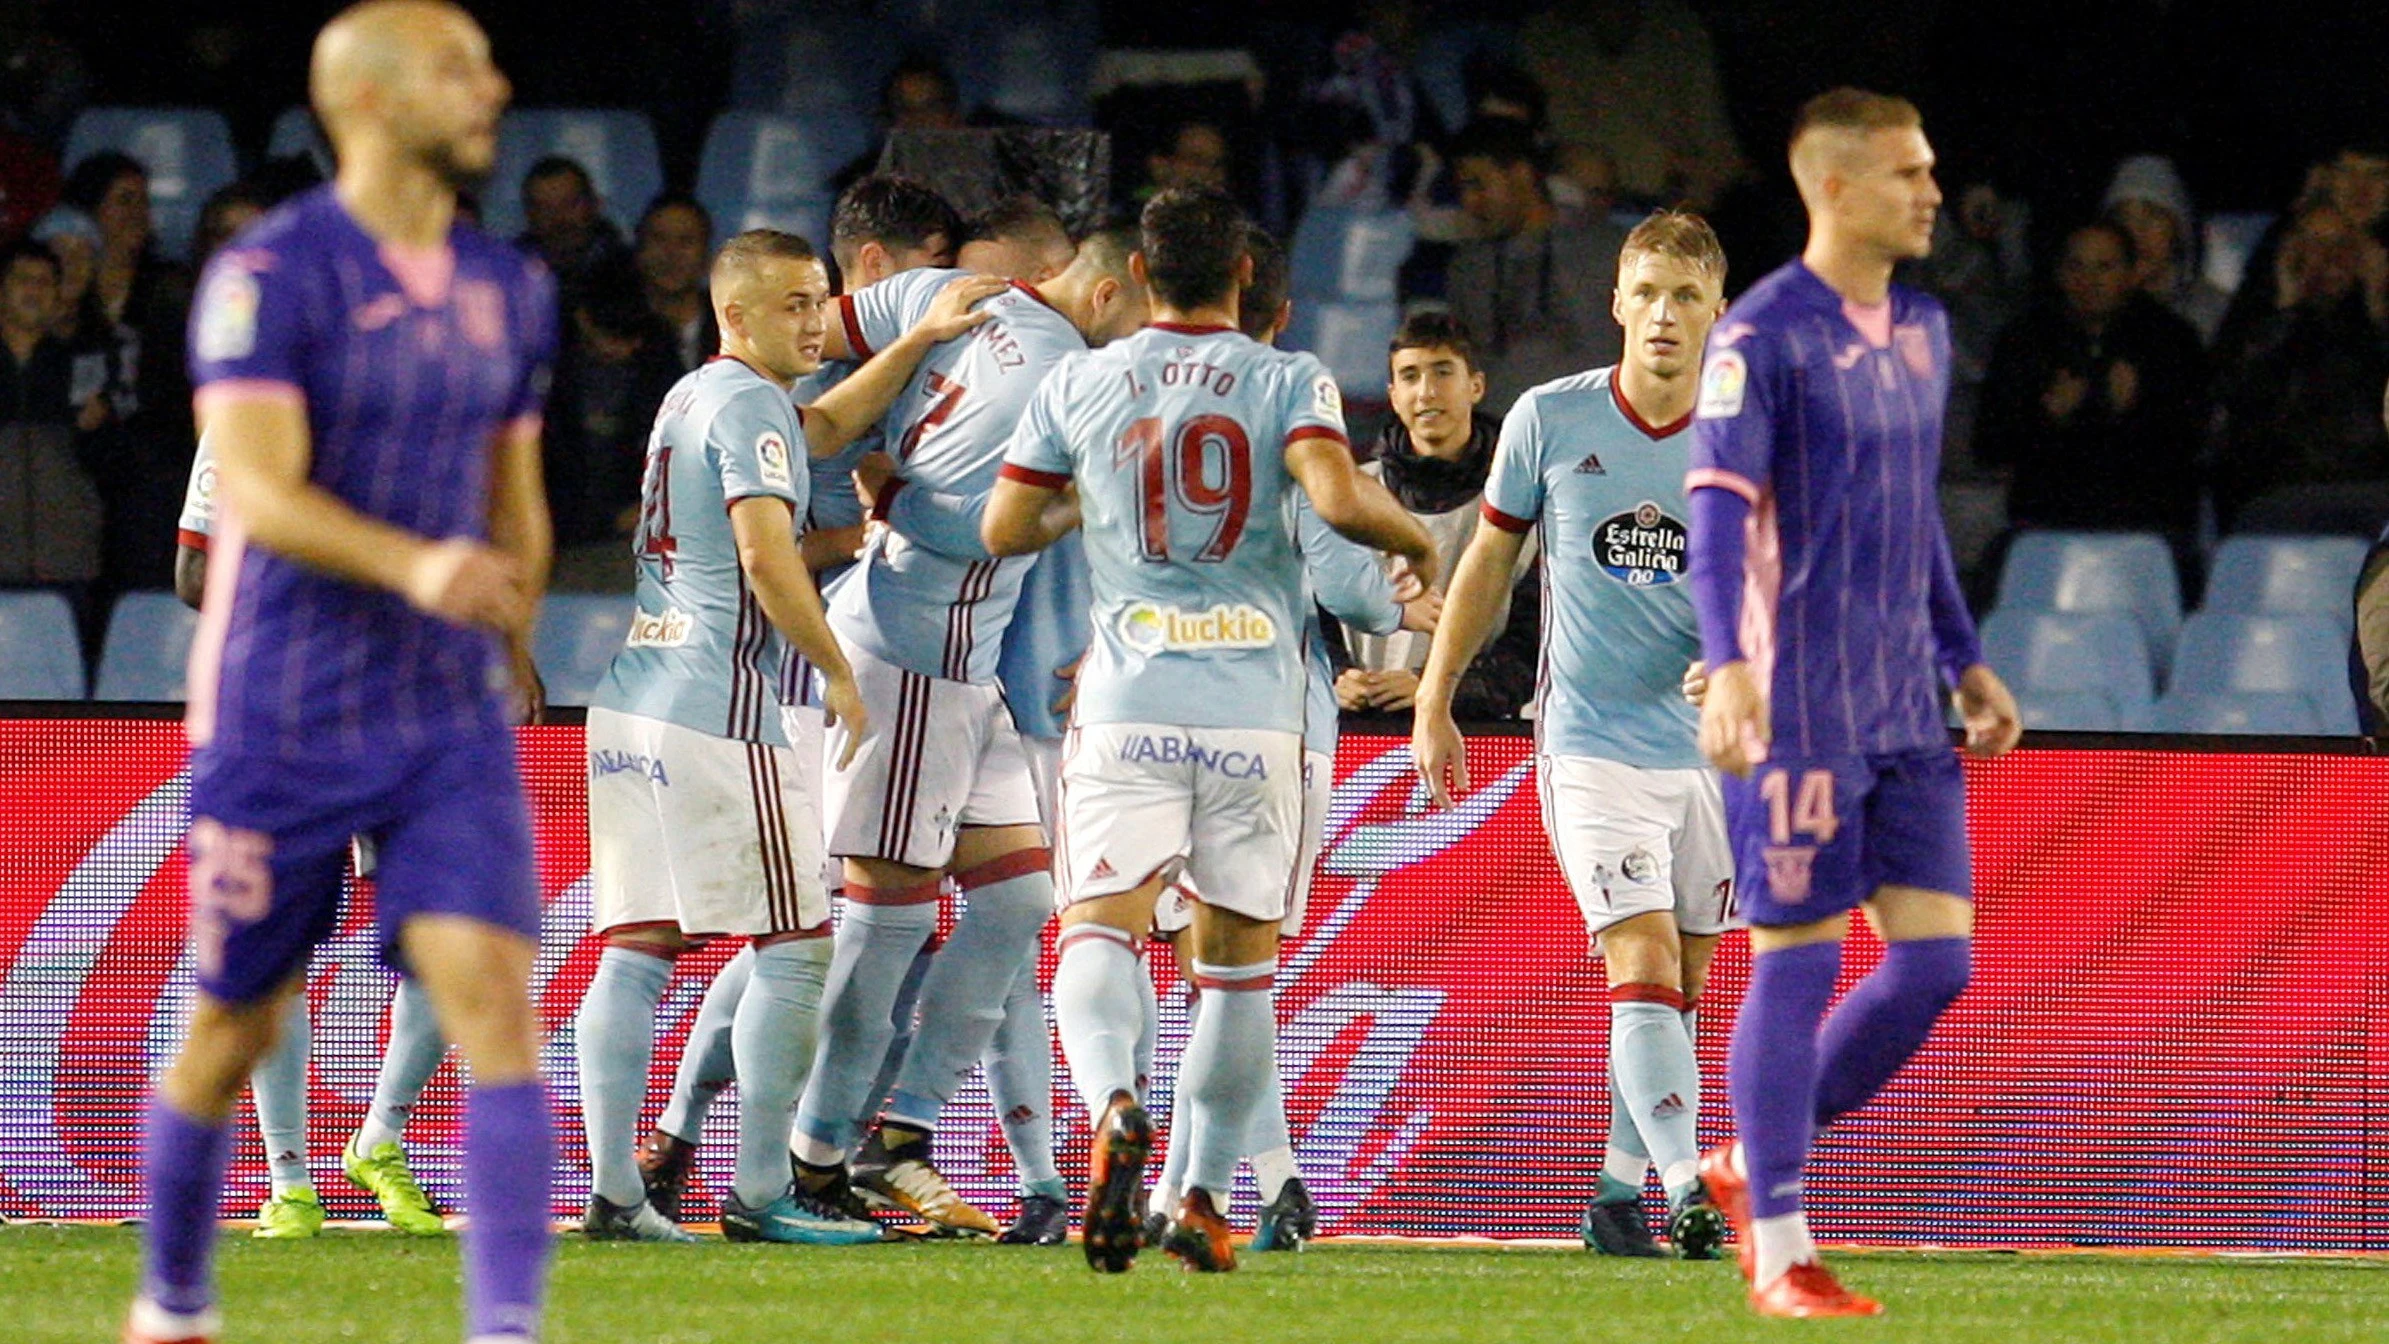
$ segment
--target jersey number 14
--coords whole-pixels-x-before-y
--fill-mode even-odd
[[[1171,500],[1189,513],[1214,520],[1213,530],[1191,559],[1212,564],[1228,559],[1243,535],[1250,509],[1253,483],[1250,438],[1242,426],[1225,415],[1205,414],[1190,418],[1171,436],[1158,416],[1132,421],[1115,446],[1114,470],[1135,467],[1139,503],[1141,558],[1155,564],[1169,561]]]

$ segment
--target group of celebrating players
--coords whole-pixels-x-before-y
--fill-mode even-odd
[[[1089,1264],[1117,1273],[1153,1243],[1201,1271],[1235,1267],[1226,1206],[1239,1163],[1260,1177],[1260,1249],[1297,1247],[1315,1231],[1286,1132],[1271,993],[1280,935],[1298,929],[1330,780],[1335,720],[1316,608],[1370,631],[1431,630],[1412,751],[1437,806],[1469,785],[1451,692],[1499,613],[1528,529],[1539,529],[1547,591],[1536,761],[1546,828],[1612,984],[1611,1134],[1583,1236],[1609,1254],[1660,1255],[1641,1208],[1655,1166],[1677,1254],[1707,1259],[1733,1231],[1754,1309],[1769,1315],[1873,1314],[1820,1264],[1800,1209],[1813,1134],[1879,1091],[1967,981],[1971,926],[1961,775],[1943,723],[1952,690],[1971,751],[2005,751],[2019,725],[1962,606],[1933,491],[1950,353],[1942,310],[1889,280],[1895,261],[1924,254],[1939,196],[1914,107],[1845,89],[1804,108],[1790,156],[1812,222],[1808,249],[1725,310],[1723,251],[1696,216],[1657,213],[1626,240],[1614,300],[1624,359],[1529,391],[1505,417],[1477,531],[1445,588],[1427,532],[1352,463],[1336,384],[1312,356],[1272,348],[1288,314],[1283,252],[1218,193],[1166,190],[1131,224],[1072,238],[1036,209],[964,242],[952,209],[915,182],[867,178],[841,200],[831,235],[845,294],[805,240],[761,229],[728,240],[711,271],[722,352],[672,389],[651,436],[636,539],[637,614],[588,714],[589,810],[600,961],[574,1023],[594,1237],[671,1242],[707,1105],[737,1083],[738,1155],[719,1221],[731,1239],[839,1245],[884,1239],[881,1208],[950,1234],[998,1236],[930,1160],[942,1106],[983,1065],[1023,1187],[1006,1242],[1060,1243],[1071,1221],[1048,1114],[1055,1033],[1093,1129],[1080,1229]],[[548,553],[537,444],[555,300],[538,266],[454,220],[455,191],[489,169],[506,88],[472,19],[440,0],[366,0],[318,37],[311,91],[340,154],[337,180],[265,218],[211,264],[192,327],[195,381],[220,499],[191,691],[193,1023],[147,1114],[148,1254],[128,1341],[212,1339],[211,1249],[234,1100],[257,1067],[261,1117],[311,949],[333,929],[350,839],[377,855],[377,920],[410,1023],[346,1164],[401,1225],[438,1225],[405,1171],[397,1130],[446,1038],[472,1067],[465,1157],[468,1338],[532,1339],[545,1277],[553,1146],[528,985],[539,911],[510,727],[535,699],[526,646]],[[1716,940],[1747,922],[1755,954],[1728,1070],[1739,1140],[1702,1155],[1694,1015]],[[658,1006],[680,951],[714,936],[748,940],[707,991],[657,1130],[638,1136]],[[1170,941],[1198,995],[1158,1192],[1149,1191],[1153,941]],[[1864,907],[1887,953],[1828,1016],[1850,910]],[[306,1229],[303,1119],[260,1230]],[[1036,962],[1059,910],[1049,1033]]]

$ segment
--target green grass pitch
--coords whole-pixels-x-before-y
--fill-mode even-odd
[[[1563,1250],[1322,1245],[1299,1255],[1247,1255],[1236,1274],[1198,1278],[1151,1251],[1124,1277],[1094,1275],[1076,1247],[1038,1250],[947,1243],[822,1250],[713,1244],[686,1247],[592,1244],[562,1239],[552,1284],[547,1344],[747,1344],[791,1340],[846,1344],[947,1344],[956,1341],[1086,1344],[1483,1341],[1608,1342],[1785,1340],[1787,1331],[1930,1344],[2381,1340],[2389,1335],[2389,1262],[1891,1253],[1835,1257],[1850,1285],[1885,1299],[1890,1312],[1877,1320],[1793,1323],[1749,1319],[1730,1263],[1618,1262]],[[311,1344],[315,1340],[454,1344],[460,1335],[455,1241],[403,1239],[386,1233],[334,1232],[312,1242],[263,1243],[228,1235],[218,1256],[229,1344]],[[137,1234],[128,1228],[0,1228],[0,1274],[8,1340],[28,1344],[113,1340],[136,1272]]]

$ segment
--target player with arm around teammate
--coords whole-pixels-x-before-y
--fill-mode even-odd
[[[1751,924],[1752,972],[1730,1047],[1729,1083],[1740,1140],[1705,1156],[1702,1174],[1735,1227],[1753,1310],[1768,1316],[1875,1315],[1881,1305],[1844,1289],[1819,1261],[1802,1212],[1802,1179],[1813,1134],[1877,1094],[1968,982],[1973,921],[1962,773],[1944,728],[1945,689],[1953,689],[1971,753],[1996,756],[2021,734],[2013,698],[1985,662],[1958,585],[1935,490],[1950,363],[1947,315],[1933,298],[1891,282],[1895,264],[1927,254],[1940,197],[1918,111],[1904,100],[1844,88],[1810,101],[1797,118],[1789,158],[1811,225],[1803,256],[1758,281],[1712,334],[1704,363],[1690,476],[1692,586],[1708,675],[1700,745],[1721,771],[1740,902]],[[1886,946],[1882,962],[1826,1015],[1852,910],[1862,908]]]
[[[1304,670],[1299,636],[1304,596],[1289,496],[1299,488],[1332,528],[1408,559],[1423,583],[1434,579],[1435,552],[1423,529],[1387,497],[1357,486],[1334,382],[1314,357],[1269,351],[1236,330],[1237,292],[1248,271],[1241,214],[1223,193],[1170,189],[1145,206],[1133,269],[1154,295],[1154,323],[1134,336],[1066,363],[1039,388],[1011,441],[981,531],[995,555],[1025,554],[1046,546],[1075,520],[1052,505],[1076,481],[1094,592],[1095,640],[1081,669],[1063,768],[1062,937],[1054,1000],[1065,1056],[1096,1125],[1082,1229],[1091,1266],[1125,1271],[1141,1244],[1142,1173],[1153,1132],[1136,1092],[1135,1043],[1144,1019],[1136,954],[1161,892],[1183,867],[1203,894],[1192,924],[1198,984],[1208,999],[1185,1057],[1190,1189],[1177,1208],[1164,1246],[1201,1270],[1234,1268],[1222,1205],[1275,1063],[1272,979],[1300,830]]]
[[[1484,496],[1483,519],[1459,565],[1422,680],[1413,735],[1414,757],[1437,804],[1468,785],[1463,742],[1451,716],[1452,691],[1493,624],[1528,529],[1540,526],[1547,591],[1537,718],[1537,779],[1547,835],[1604,963],[1611,992],[1611,1135],[1596,1193],[1583,1218],[1585,1244],[1605,1254],[1657,1255],[1640,1210],[1647,1165],[1656,1162],[1670,1202],[1670,1239],[1681,1257],[1713,1258],[1726,1228],[1699,1177],[1699,1082],[1692,1017],[1719,936],[1738,925],[1718,780],[1699,755],[1697,714],[1681,695],[1682,678],[1699,651],[1696,618],[1682,583],[1686,541],[1684,485],[1701,347],[1724,305],[1725,258],[1712,230],[1696,216],[1662,211],[1635,228],[1621,250],[1612,310],[1626,331],[1622,362],[1531,388],[1507,414]]]

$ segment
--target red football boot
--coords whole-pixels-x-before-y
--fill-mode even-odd
[[[1700,1176],[1717,1208],[1724,1214],[1733,1232],[1740,1270],[1747,1283],[1755,1278],[1756,1254],[1747,1179],[1742,1169],[1740,1141],[1735,1140],[1704,1153],[1700,1163]]]
[[[1087,1199],[1081,1219],[1083,1251],[1090,1266],[1102,1272],[1121,1273],[1129,1269],[1142,1243],[1143,1171],[1153,1144],[1153,1129],[1145,1111],[1129,1093],[1117,1092],[1096,1125],[1091,1139]]]
[[[1846,1291],[1821,1263],[1807,1262],[1795,1265],[1764,1287],[1752,1289],[1749,1301],[1754,1312],[1760,1316],[1794,1318],[1875,1316],[1883,1312],[1880,1302]]]
[[[1208,1192],[1196,1187],[1182,1198],[1163,1238],[1162,1248],[1191,1269],[1203,1272],[1225,1272],[1235,1270],[1237,1262],[1227,1219],[1216,1208]]]

